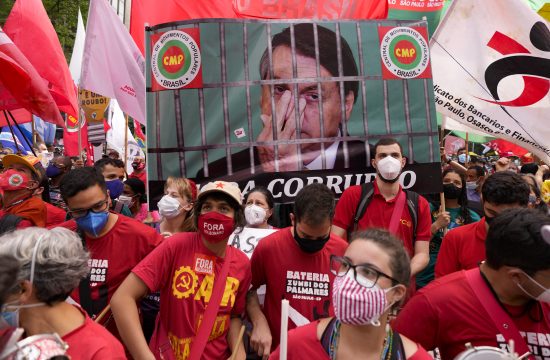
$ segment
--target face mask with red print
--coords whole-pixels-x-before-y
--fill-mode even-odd
[[[219,243],[227,240],[233,231],[234,229],[234,219],[232,218],[214,211],[213,211],[199,215],[198,222],[198,231],[204,238],[206,240],[213,243]]]

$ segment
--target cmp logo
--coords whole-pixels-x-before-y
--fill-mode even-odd
[[[427,42],[422,34],[414,28],[405,27],[390,28],[385,34],[381,34],[381,43],[380,50],[382,61],[385,67],[384,78],[394,78],[411,79],[423,76],[429,64],[429,47]],[[381,28],[381,33],[386,28]]]
[[[164,89],[177,89],[185,87],[192,83],[200,73],[201,65],[201,58],[199,42],[192,36],[193,28],[186,31],[178,30],[169,31],[161,35],[159,39],[154,43],[151,58],[151,66],[153,75],[158,84]]]

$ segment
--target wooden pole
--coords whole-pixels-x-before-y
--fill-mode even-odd
[[[469,151],[469,134],[470,133],[466,132],[465,147],[466,151],[466,155],[465,164],[464,164],[466,168],[468,167]]]
[[[125,171],[127,168],[128,148],[128,133],[129,117],[126,113],[125,115],[125,129],[124,127],[125,134],[124,139],[125,137],[124,154],[124,159]]]
[[[231,356],[229,360],[235,360],[238,352],[239,344],[241,343],[244,333],[245,329],[245,325],[242,325],[238,335],[238,337],[235,342],[233,347],[233,351]]]
[[[78,133],[78,154],[79,160],[83,161],[82,156],[82,141],[81,137],[82,135],[81,130],[82,124],[85,119],[82,119],[81,108],[81,91],[82,90],[78,89],[78,96],[77,100],[78,104],[77,111],[78,109],[78,117],[77,121]]]

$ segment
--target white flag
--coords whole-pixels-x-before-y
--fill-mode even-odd
[[[431,53],[435,95],[437,111],[470,127],[474,127],[491,136],[504,138],[533,152],[546,162],[550,162],[550,128],[548,121],[550,117],[550,34],[547,23],[520,0],[454,0],[446,17],[439,26],[431,41]]]
[[[122,110],[141,123],[145,123],[145,92],[144,59],[121,20],[106,0],[91,0],[87,26],[80,87],[117,100]]]
[[[85,30],[80,9],[79,8],[78,15],[77,30],[74,44],[70,62],[69,67],[70,72],[74,82],[78,86],[80,79],[85,39]]]
[[[116,100],[111,100],[109,108],[109,122],[110,128],[106,135],[106,141],[109,147],[117,151],[124,162],[123,158],[125,155],[125,132],[127,133],[128,145],[128,149],[126,163],[126,170],[129,174],[133,171],[131,164],[135,157],[139,157],[144,158],[144,154],[141,148],[136,141],[128,127],[126,125],[124,115]]]

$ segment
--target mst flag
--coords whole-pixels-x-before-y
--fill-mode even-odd
[[[39,116],[45,120],[60,125],[64,124],[60,113],[48,89],[46,84],[29,61],[13,43],[9,37],[0,29],[0,110],[11,110],[23,108]]]
[[[548,122],[550,111],[550,32],[547,23],[521,0],[455,0],[431,41],[432,67],[436,105],[438,112],[492,136],[504,138],[533,152],[546,162],[550,162],[550,129]]]
[[[17,0],[14,5],[6,22],[4,28],[5,33],[9,36],[46,82],[49,90],[59,109],[69,115],[78,116],[77,95],[60,42],[41,0]]]
[[[80,85],[81,89],[86,89],[107,97],[117,99],[122,110],[140,122],[145,124],[145,93],[144,60],[142,55],[118,16],[111,7],[106,0],[91,0],[88,19]]]

